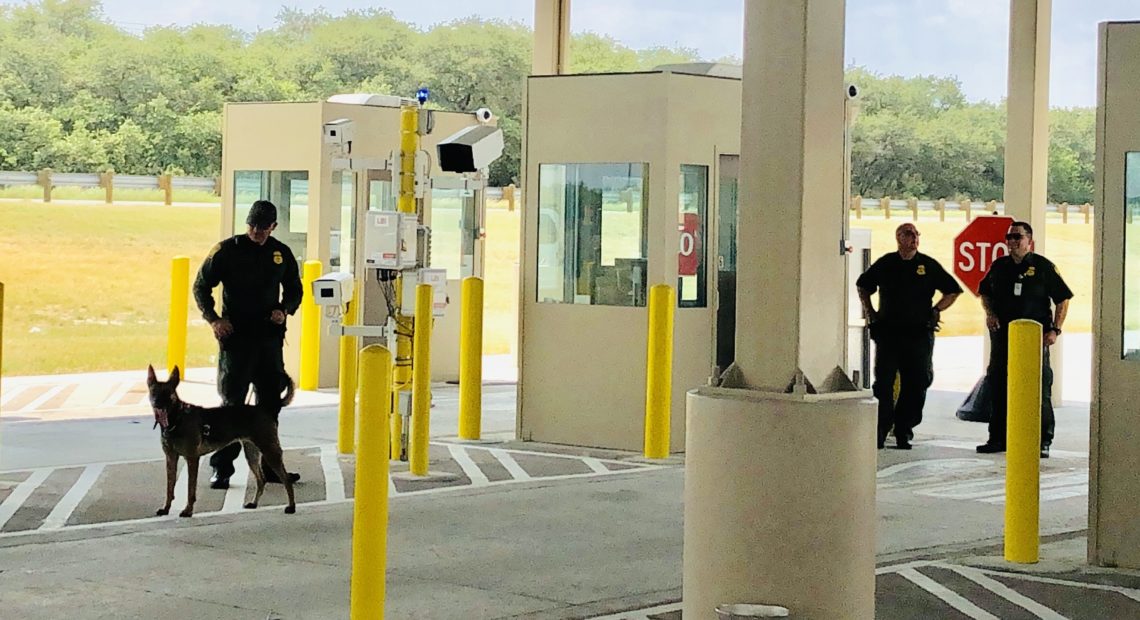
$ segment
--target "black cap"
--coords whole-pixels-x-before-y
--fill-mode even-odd
[[[264,229],[268,228],[277,221],[277,211],[275,206],[272,202],[265,200],[258,200],[253,203],[248,214],[246,221],[247,224],[256,228]]]

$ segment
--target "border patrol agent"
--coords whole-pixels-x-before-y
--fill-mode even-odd
[[[884,447],[886,437],[893,427],[898,449],[910,449],[913,430],[921,421],[927,391],[933,380],[933,355],[934,333],[940,322],[940,313],[952,305],[963,289],[935,258],[918,252],[920,233],[912,223],[904,223],[896,229],[897,251],[881,256],[857,279],[856,286],[876,346],[873,391],[878,401],[878,449]],[[875,311],[870,298],[877,290],[879,294],[879,310]],[[900,381],[897,402],[894,393],[896,373]],[[942,292],[938,302],[932,305],[935,291]]]
[[[277,225],[277,212],[274,203],[260,199],[252,204],[246,221],[248,228],[245,234],[236,235],[215,245],[202,264],[193,287],[194,296],[203,317],[210,325],[219,344],[217,389],[225,405],[244,404],[251,383],[259,401],[280,397],[284,370],[283,349],[286,316],[296,313],[302,299],[302,288],[297,261],[289,247],[271,236]],[[233,462],[240,453],[242,444],[235,443],[214,453],[209,460],[214,470],[211,480],[211,488],[228,489],[230,476],[234,473]],[[221,316],[216,311],[212,291],[220,282],[223,286]],[[267,481],[280,482],[272,472],[266,471]],[[299,475],[290,473],[294,480],[299,480]]]
[[[1055,343],[1067,314],[1068,304],[1073,294],[1051,261],[1031,251],[1033,232],[1030,224],[1018,221],[1011,225],[1005,238],[1010,254],[994,261],[979,286],[987,326],[991,334],[991,353],[987,372],[993,406],[989,426],[989,440],[976,448],[978,453],[1003,453],[1006,448],[1008,346],[1008,324],[1015,319],[1031,319],[1043,325],[1041,458],[1048,458],[1054,433],[1055,421],[1051,398],[1053,375],[1050,365],[1049,346]]]

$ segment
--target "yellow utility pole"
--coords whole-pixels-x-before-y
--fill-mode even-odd
[[[168,374],[176,367],[180,368],[185,378],[186,364],[187,332],[189,288],[189,256],[177,256],[172,259],[171,270],[171,290],[168,326],[167,367]]]
[[[391,385],[392,356],[390,352],[380,345],[370,345],[361,352],[359,377],[361,421],[360,444],[357,457],[354,508],[350,605],[350,620],[382,620],[384,616],[388,514],[388,485],[389,471],[387,426],[385,422]]]
[[[304,262],[303,273],[303,297],[301,307],[301,321],[300,374],[299,387],[303,390],[317,390],[319,381],[319,330],[321,309],[315,302],[312,291],[313,282],[321,276],[322,268],[321,262],[316,260],[308,260]]]
[[[644,457],[661,459],[669,457],[671,407],[673,334],[675,295],[674,289],[670,285],[658,284],[651,288],[649,298],[649,314],[646,395],[644,442]]]
[[[463,279],[461,295],[460,356],[460,374],[459,381],[460,393],[458,434],[461,439],[470,440],[479,440],[481,435],[482,357],[483,331],[483,279],[473,276]]]
[[[1011,322],[1009,329],[1008,356],[1006,487],[1004,556],[1007,561],[1022,563],[1037,563],[1039,559],[1039,512],[1042,373],[1042,325],[1035,321],[1022,319]]]

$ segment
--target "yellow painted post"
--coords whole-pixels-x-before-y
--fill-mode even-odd
[[[856,195],[853,200],[854,202],[854,207],[856,214],[856,219],[861,221],[862,215],[863,201],[861,195]]]
[[[480,440],[481,432],[482,358],[483,330],[483,300],[484,284],[482,279],[473,276],[463,279],[461,292],[460,359],[459,381],[460,395],[458,434],[461,439],[472,440]]]
[[[342,335],[340,339],[339,364],[338,453],[343,454],[353,454],[355,447],[356,405],[357,379],[357,340],[356,336]],[[361,287],[359,281],[356,285],[353,298],[343,316],[342,325],[351,326],[357,324],[356,315]]]
[[[370,345],[361,351],[359,376],[361,417],[360,424],[360,441],[356,463],[350,602],[350,620],[382,620],[384,615],[388,516],[388,487],[389,471],[387,426],[385,420],[391,388],[392,357],[389,351],[381,345]]]
[[[415,196],[415,154],[419,150],[420,138],[418,132],[418,118],[419,108],[414,104],[406,104],[401,109],[399,188],[398,201],[398,211],[405,213],[416,213]]]
[[[52,199],[52,191],[53,187],[52,174],[52,170],[49,168],[44,168],[37,173],[37,183],[41,186],[43,194],[43,202],[50,203]]]
[[[1060,209],[1062,219],[1062,223],[1068,223],[1068,208],[1069,206],[1067,202],[1062,202],[1059,206],[1059,211]]]
[[[1036,321],[1021,319],[1011,322],[1009,329],[1007,404],[1007,455],[1004,556],[1007,561],[1022,563],[1036,563],[1039,559],[1039,510],[1042,374],[1042,325]]]
[[[918,221],[919,217],[918,204],[918,199],[913,197],[908,199],[907,204],[912,213],[913,219],[914,221]]]
[[[390,456],[391,460],[397,460],[401,459],[403,426],[403,419],[396,407],[399,391],[397,390],[392,393],[390,401],[391,408],[389,412],[390,418]]]
[[[890,197],[882,197],[880,200],[880,207],[882,210],[884,219],[889,220],[891,215],[890,212]]]
[[[670,445],[671,389],[675,293],[671,285],[659,284],[651,288],[649,298],[649,312],[644,449],[644,457],[649,458],[668,458]]]
[[[412,414],[409,444],[409,470],[413,475],[425,477],[428,473],[428,458],[430,427],[430,399],[431,361],[430,357],[432,326],[433,286],[421,283],[416,288],[415,321],[415,337],[413,343]]]
[[[320,307],[316,305],[312,292],[312,283],[321,276],[322,266],[321,261],[309,260],[304,262],[302,282],[303,288],[303,297],[301,306],[300,371],[299,388],[303,390],[316,390],[319,382],[319,341]]]
[[[100,185],[105,191],[105,204],[112,204],[113,200],[114,172],[110,170],[100,173]]]
[[[0,282],[0,378],[3,374],[3,326],[4,304],[4,286],[3,282]]]
[[[945,217],[946,199],[938,199],[936,207],[939,213],[939,222],[945,222]]]
[[[185,378],[186,362],[189,286],[189,256],[177,256],[172,259],[171,268],[171,287],[168,326],[167,369],[168,373],[173,371],[176,366],[181,369],[182,374]]]

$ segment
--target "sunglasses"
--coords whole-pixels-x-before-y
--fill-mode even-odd
[[[1011,241],[1017,241],[1023,239],[1023,234],[1019,233],[1008,233],[1005,235],[1005,239]]]

